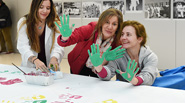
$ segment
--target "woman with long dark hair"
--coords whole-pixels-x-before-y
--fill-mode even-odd
[[[59,36],[59,32],[54,22],[58,22],[59,24],[59,18],[57,14],[52,0],[32,0],[31,6],[30,8],[30,12],[19,20],[17,25],[18,33],[17,49],[18,49],[21,55],[22,59],[22,66],[31,67],[36,67],[36,69],[40,69],[42,71],[48,71],[47,67],[51,68],[49,67],[54,64],[55,69],[58,69],[61,61],[64,54],[64,52],[63,48],[58,45],[57,42],[57,37]]]

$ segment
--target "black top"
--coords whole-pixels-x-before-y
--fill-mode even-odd
[[[45,26],[44,29],[43,33],[39,36],[40,46],[40,53],[38,53],[38,59],[40,60],[47,66],[46,60],[45,47]]]
[[[5,19],[6,21],[4,26],[3,24],[3,28],[6,27],[8,27],[12,25],[12,22],[10,13],[9,9],[5,3],[3,1],[0,7],[0,19]]]

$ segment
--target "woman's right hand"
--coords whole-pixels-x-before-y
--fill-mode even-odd
[[[100,65],[102,65],[102,64],[104,60],[104,55],[101,56],[103,57],[100,57],[100,53],[99,46],[97,43],[95,47],[95,45],[94,42],[91,46],[91,53],[89,49],[88,52],[91,62],[92,63],[94,67],[96,67]],[[96,49],[96,47],[97,47],[97,48]]]
[[[35,64],[36,68],[37,71],[39,69],[43,72],[49,72],[48,68],[46,66],[43,62],[38,59],[36,59],[33,63]]]
[[[57,22],[54,23],[57,25],[58,28],[59,28],[60,32],[61,33],[62,37],[70,37],[72,32],[72,29],[69,27],[69,15],[67,15],[67,23],[66,23],[66,17],[65,17],[65,14],[63,15],[63,21],[62,21],[62,17],[60,16],[60,22],[61,22],[61,26],[58,25]],[[72,25],[74,27],[75,24]],[[63,21],[65,21],[63,22]]]

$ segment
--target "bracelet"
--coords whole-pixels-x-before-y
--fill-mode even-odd
[[[36,56],[32,56],[28,59],[32,64],[32,59]]]
[[[35,58],[33,61],[33,65],[34,63],[34,61],[39,58]]]
[[[69,40],[63,40],[62,37],[62,35],[60,39],[63,43],[65,43]]]

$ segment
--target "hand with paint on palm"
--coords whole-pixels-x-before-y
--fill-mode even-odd
[[[58,25],[56,21],[55,23],[59,29],[61,34],[62,34],[63,37],[70,37],[72,32],[72,29],[70,29],[69,24],[69,15],[67,15],[67,24],[66,22],[66,18],[64,13],[63,17],[63,21],[62,22],[62,17],[60,15],[60,18],[61,26]],[[75,24],[73,24],[72,26],[73,28]],[[64,21],[64,24],[63,22]]]
[[[115,60],[123,57],[124,52],[125,54],[125,49],[124,48],[120,49],[122,46],[119,46],[117,47],[113,50],[110,49],[113,47],[110,46],[106,51],[105,53],[104,51],[105,59],[108,61]],[[110,52],[110,50],[111,50],[111,51]]]
[[[139,70],[139,68],[136,69],[136,66],[137,66],[137,62],[135,62],[135,60],[133,60],[132,64],[130,64],[131,60],[129,59],[129,61],[127,65],[127,69],[126,69],[126,72],[122,72],[120,70],[116,69],[116,72],[119,73],[123,78],[126,79],[127,81],[132,81],[132,80],[135,76]],[[135,71],[135,69],[137,70]],[[130,66],[131,65],[131,66]]]
[[[104,53],[101,58],[100,56],[100,53],[99,46],[97,43],[95,47],[95,45],[94,42],[91,46],[91,54],[89,50],[88,51],[89,56],[92,63],[94,67],[96,67],[102,64],[104,60]],[[97,46],[97,50],[96,48]]]

